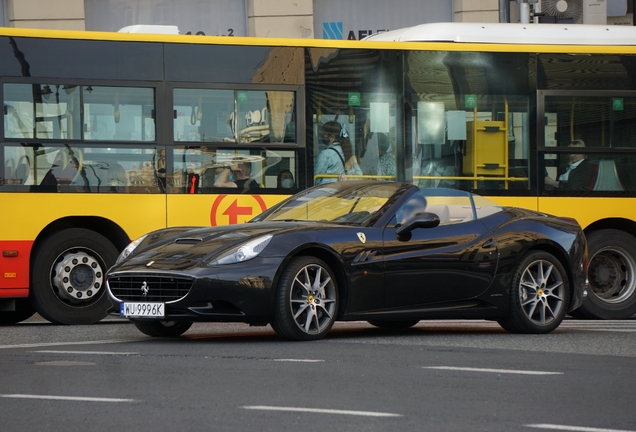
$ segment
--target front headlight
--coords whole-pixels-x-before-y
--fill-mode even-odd
[[[115,265],[119,264],[132,254],[132,253],[136,248],[147,236],[147,234],[138,238],[132,242],[122,251],[117,259]]]
[[[221,265],[242,262],[252,259],[259,255],[267,246],[273,237],[272,233],[267,235],[262,236],[249,241],[227,251],[214,260],[208,263],[210,265]]]

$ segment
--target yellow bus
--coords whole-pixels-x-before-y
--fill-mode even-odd
[[[630,146],[636,126],[636,49],[628,42],[636,36],[633,29],[616,27],[435,24],[406,31],[382,33],[365,41],[306,40],[55,31],[4,28],[0,30],[0,91],[5,109],[0,148],[4,167],[0,172],[0,323],[19,322],[37,311],[51,322],[63,324],[95,323],[106,315],[109,305],[103,292],[104,273],[130,241],[149,231],[166,226],[242,223],[289,195],[321,181],[338,179],[335,173],[315,172],[314,165],[323,149],[323,125],[335,121],[348,138],[361,173],[347,177],[394,180],[430,187],[448,187],[475,191],[500,203],[576,218],[586,230],[590,252],[590,294],[577,316],[616,319],[636,314],[636,212],[634,204],[636,146]],[[583,186],[574,188],[572,154],[588,168],[590,178]]]

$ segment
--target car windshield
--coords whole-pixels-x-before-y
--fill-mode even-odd
[[[389,200],[393,201],[405,191],[408,186],[399,183],[385,182],[341,182],[337,183],[331,183],[299,193],[266,215],[261,221],[321,221],[360,226],[366,225],[375,213],[385,206]]]

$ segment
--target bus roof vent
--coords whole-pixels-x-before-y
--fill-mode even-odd
[[[133,33],[156,34],[179,34],[179,30],[177,26],[169,25],[132,25],[120,29],[118,32],[123,33]]]

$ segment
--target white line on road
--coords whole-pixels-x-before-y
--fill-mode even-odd
[[[635,432],[628,430],[623,430],[600,428],[584,427],[570,426],[566,425],[544,424],[527,424],[526,427],[542,429],[561,430],[571,431],[588,432]]]
[[[242,406],[243,409],[256,410],[281,411],[293,412],[314,413],[337,414],[362,416],[377,417],[400,417],[403,415],[399,414],[378,412],[358,411],[327,409],[305,408],[286,407],[266,406]]]
[[[535,371],[517,370],[494,369],[480,368],[457,367],[442,366],[422,367],[425,369],[451,370],[460,371],[486,372],[491,373],[523,374],[528,375],[549,375],[564,374],[561,372]]]
[[[320,362],[324,362],[324,360],[316,359],[270,359],[270,361],[281,362],[304,362],[313,363]]]
[[[69,351],[47,350],[32,351],[38,353],[66,354],[71,354],[94,355],[139,355],[135,352],[111,352],[89,351]]]
[[[39,395],[17,394],[3,394],[5,395],[0,395],[0,397],[7,398],[37,399],[56,400],[76,401],[99,402],[135,402],[134,399],[105,398],[87,397],[56,396],[50,395]]]
[[[581,328],[581,329],[586,331],[605,332],[619,332],[632,333],[636,332],[636,329],[629,329],[609,328],[604,328],[606,329],[600,328]]]
[[[99,340],[93,341],[71,342],[42,343],[27,344],[9,345],[0,345],[0,349],[23,348],[31,348],[48,347],[59,346],[80,345],[99,344],[118,343],[122,343],[134,341],[138,339],[131,339],[127,340]]]

